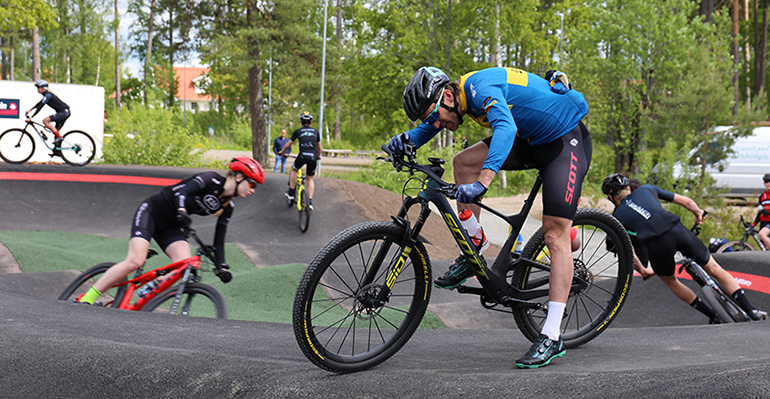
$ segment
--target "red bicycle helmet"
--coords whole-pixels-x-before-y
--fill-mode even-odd
[[[245,176],[255,181],[260,184],[263,184],[265,175],[262,166],[255,160],[245,156],[235,156],[228,166],[232,171],[241,173]]]

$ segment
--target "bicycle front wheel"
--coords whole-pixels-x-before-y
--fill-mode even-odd
[[[726,243],[717,249],[716,253],[731,252],[747,251],[751,251],[755,250],[754,247],[747,242],[745,242],[738,240],[733,240],[735,241],[730,241]]]
[[[61,152],[63,160],[68,164],[74,166],[84,166],[91,162],[96,153],[96,146],[94,140],[85,132],[74,130],[63,135],[63,141],[61,145]]]
[[[198,283],[188,283],[185,287],[181,297],[173,314],[178,315],[196,317],[221,318],[226,320],[228,313],[228,309],[225,299],[219,291],[209,285]],[[170,314],[173,308],[179,286],[173,286],[158,294],[140,310],[144,312],[154,312]]]
[[[21,129],[10,129],[0,134],[0,157],[6,162],[12,164],[20,164],[29,160],[35,152],[35,142],[33,136],[27,132]]]
[[[581,288],[572,290],[568,299],[560,330],[561,336],[568,349],[587,343],[606,329],[621,309],[630,288],[633,272],[633,255],[630,239],[621,224],[609,213],[596,209],[580,208],[574,218],[573,227],[577,228],[576,240],[580,240],[580,247],[572,253],[574,270],[573,285],[578,284]],[[518,327],[529,340],[534,341],[540,334],[547,315],[548,296],[535,300],[543,304],[543,309],[513,308],[513,314]],[[520,289],[531,289],[548,287],[550,275],[548,271],[524,264],[512,270],[511,285]],[[551,266],[551,257],[545,244],[542,229],[539,229],[526,245],[521,257]]]
[[[719,318],[722,323],[734,323],[735,321],[729,312],[725,308],[725,307],[720,300],[716,298],[713,289],[707,286],[700,291],[698,296],[714,310],[717,314]]]
[[[303,233],[307,231],[309,226],[310,214],[308,195],[306,190],[303,189],[298,192],[299,197],[298,200],[298,211],[299,227]]]
[[[310,263],[301,280],[295,298],[293,310],[293,326],[296,339],[305,356],[314,364],[325,370],[342,373],[364,370],[378,365],[393,355],[408,341],[423,318],[430,298],[431,267],[427,252],[420,242],[409,248],[403,247],[405,228],[393,222],[373,221],[353,226],[340,233],[324,246]],[[381,293],[388,286],[392,287],[383,300]]]
[[[109,268],[115,264],[114,262],[98,264],[89,269],[76,278],[63,292],[58,299],[71,302],[76,301],[81,295],[86,293],[103,275]],[[118,308],[126,292],[126,286],[118,286],[110,288],[104,292],[96,300],[104,306]],[[123,281],[127,280],[124,277]]]

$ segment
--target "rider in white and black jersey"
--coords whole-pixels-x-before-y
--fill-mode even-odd
[[[307,182],[307,188],[309,200],[309,209],[313,211],[314,178],[316,171],[317,163],[320,159],[322,148],[320,132],[310,126],[313,119],[312,113],[305,111],[299,115],[302,126],[293,132],[291,139],[285,145],[278,155],[282,156],[292,145],[295,141],[299,141],[299,152],[292,168],[289,181],[289,189],[285,194],[289,200],[293,200],[295,195],[297,174],[299,170],[302,166],[307,165],[306,173],[308,177]]]

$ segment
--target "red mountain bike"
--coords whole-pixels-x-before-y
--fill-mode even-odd
[[[219,318],[227,318],[228,311],[226,301],[220,292],[213,287],[200,283],[200,272],[205,272],[209,268],[201,268],[201,263],[210,266],[212,271],[226,284],[233,278],[230,272],[217,266],[215,248],[203,243],[192,228],[188,227],[183,230],[186,236],[194,238],[199,247],[195,256],[143,273],[143,266],[137,270],[133,279],[124,280],[105,291],[97,300],[105,306],[126,310],[168,313],[174,315]],[[60,295],[59,300],[73,301],[88,290],[115,262],[109,262],[94,266],[76,278]],[[168,277],[158,288],[148,294],[133,301],[134,295],[138,288],[161,276]],[[150,249],[147,259],[158,254],[155,250]]]

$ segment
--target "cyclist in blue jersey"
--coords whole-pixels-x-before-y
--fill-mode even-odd
[[[546,365],[554,358],[564,355],[565,348],[560,336],[559,328],[566,304],[573,275],[573,262],[571,254],[570,230],[581,192],[582,181],[590,165],[592,151],[591,136],[582,121],[588,112],[588,105],[583,95],[572,88],[565,73],[550,70],[545,79],[537,75],[513,68],[490,68],[466,74],[457,81],[452,81],[437,67],[422,67],[413,75],[404,92],[404,108],[411,121],[423,120],[417,127],[392,138],[388,148],[397,155],[403,153],[404,143],[412,141],[419,148],[445,128],[456,132],[466,115],[493,132],[491,136],[458,153],[453,160],[454,176],[457,189],[458,210],[471,209],[478,219],[479,207],[471,202],[482,197],[499,170],[538,169],[543,179],[543,231],[552,259],[548,313],[541,335],[526,354],[514,363],[519,367],[533,368]],[[473,275],[469,262],[461,254],[446,273],[433,282],[437,287],[453,289]],[[478,247],[482,250],[489,244],[481,243]]]
[[[677,297],[708,317],[711,323],[718,323],[719,319],[713,309],[704,302],[688,287],[679,281],[675,275],[676,266],[674,256],[678,250],[685,256],[692,259],[721,284],[725,291],[731,295],[753,320],[767,319],[767,313],[754,308],[734,278],[716,262],[706,246],[689,230],[682,224],[679,217],[665,210],[660,203],[661,199],[681,206],[693,213],[697,224],[702,224],[705,218],[704,213],[694,201],[688,197],[670,192],[653,185],[644,185],[632,190],[626,177],[616,173],[605,178],[601,190],[616,207],[613,214],[629,232],[633,244],[636,268],[645,267],[649,261],[655,273]]]
[[[43,94],[43,99],[32,108],[25,113],[28,115],[35,109],[34,115],[26,117],[26,122],[31,122],[31,118],[39,113],[43,106],[47,105],[54,109],[56,113],[43,119],[44,126],[52,132],[55,136],[53,153],[52,156],[61,156],[60,146],[62,141],[62,137],[59,131],[65,122],[70,116],[70,107],[62,101],[54,94],[48,90],[49,83],[44,80],[40,80],[35,83],[38,93]],[[55,122],[54,126],[51,122]]]

